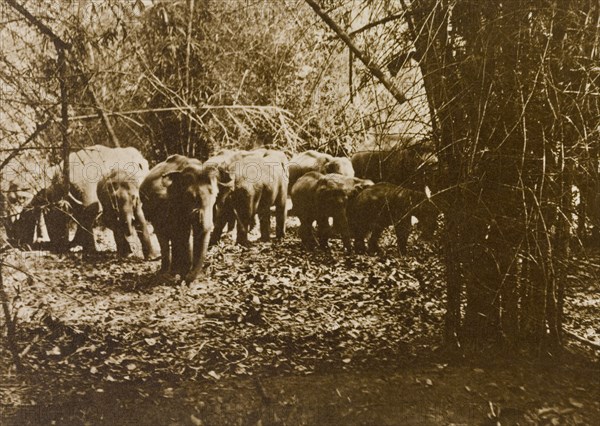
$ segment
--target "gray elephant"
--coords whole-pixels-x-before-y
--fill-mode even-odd
[[[365,189],[356,196],[349,204],[347,211],[350,228],[354,237],[356,250],[360,252],[365,251],[364,239],[370,234],[369,243],[369,251],[374,252],[379,251],[378,242],[383,231],[389,226],[393,226],[395,231],[399,253],[405,256],[407,248],[407,242],[411,229],[411,216],[415,216],[419,220],[418,224],[424,238],[431,238],[436,228],[438,216],[440,212],[424,192],[408,189],[389,183],[382,182]]]
[[[288,188],[291,193],[291,189],[299,178],[305,174],[311,172],[317,172],[325,174],[335,173],[350,177],[354,177],[354,171],[352,163],[348,158],[342,157],[334,157],[328,154],[319,152],[314,150],[310,150],[298,154],[291,159],[289,163],[289,175]]]
[[[376,182],[389,182],[416,190],[423,190],[426,186],[435,187],[435,177],[437,173],[438,159],[433,151],[415,146],[387,151],[364,151],[355,153],[351,159],[356,176]]]
[[[248,246],[248,233],[254,224],[256,214],[259,218],[262,241],[268,241],[270,237],[270,226],[271,206],[275,206],[276,222],[276,239],[284,238],[285,231],[287,191],[288,157],[284,152],[271,149],[262,148],[255,150],[238,152],[228,166],[227,171],[231,177],[230,192],[223,200],[222,214],[217,216],[211,242],[216,243],[220,238],[225,225],[232,217],[236,218],[238,223],[237,234],[237,244]]]
[[[116,169],[99,181],[97,188],[97,196],[102,207],[101,219],[108,228],[112,230],[116,245],[118,254],[122,256],[128,256],[132,251],[128,238],[137,233],[141,243],[144,257],[149,260],[158,256],[153,249],[150,232],[142,208],[139,192],[139,182],[128,173],[120,169]]]
[[[63,164],[50,168],[52,175],[47,186],[36,194],[27,208],[28,212],[17,225],[23,235],[26,243],[31,244],[40,215],[44,214],[44,219],[52,248],[58,251],[66,251],[72,246],[81,245],[86,252],[92,252],[96,250],[93,228],[96,219],[102,210],[97,195],[97,183],[114,170],[123,170],[139,183],[148,172],[148,163],[136,148],[111,148],[100,145],[94,145],[69,154],[69,192],[65,193],[62,176]],[[73,241],[69,242],[69,230],[71,222],[76,224],[76,232]]]
[[[305,246],[310,247],[314,246],[316,242],[313,233],[313,222],[317,221],[317,232],[321,248],[327,248],[331,232],[329,224],[329,217],[333,218],[333,226],[341,235],[344,246],[347,251],[351,251],[351,233],[346,212],[348,204],[364,189],[372,185],[373,181],[335,174],[324,175],[317,172],[311,172],[299,178],[293,188],[291,196],[295,211],[301,222],[300,235]]]
[[[218,180],[219,170],[213,165],[203,166],[200,161],[179,155],[173,155],[153,168],[140,186],[140,195],[145,216],[153,225],[160,244],[161,252],[161,272],[179,275],[188,283],[196,279],[202,270],[213,225],[213,207],[219,199],[220,185]],[[190,236],[193,242],[190,248]]]

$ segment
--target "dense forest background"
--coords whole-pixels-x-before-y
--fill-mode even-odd
[[[269,144],[291,152],[314,148],[340,156],[358,151],[421,144],[440,158],[433,195],[444,213],[443,253],[447,291],[445,342],[452,346],[493,341],[551,351],[561,346],[564,296],[570,255],[596,234],[598,217],[598,135],[600,128],[600,5],[590,0],[523,2],[519,0],[484,2],[453,0],[349,1],[251,0],[209,1],[60,1],[32,0],[21,4],[8,0],[1,4],[2,26],[0,129],[3,183],[18,175],[35,187],[40,183],[40,169],[60,160],[66,140],[72,149],[98,143],[138,147],[154,164],[174,152],[204,159],[220,148],[249,148]]]
[[[0,423],[15,424],[121,424],[126,417],[147,424],[332,424],[341,421],[359,424],[597,424],[600,414],[597,357],[600,336],[598,286],[600,282],[600,2],[591,0],[1,0],[0,15],[0,220],[8,220],[5,199],[15,181],[31,195],[47,186],[53,167],[75,150],[95,144],[139,148],[152,166],[177,153],[204,160],[221,149],[250,149],[267,145],[291,155],[310,149],[348,157],[359,151],[394,150],[424,153],[431,163],[420,165],[432,201],[442,214],[432,242],[411,234],[408,255],[399,257],[387,233],[379,255],[343,254],[338,240],[330,251],[304,250],[299,243],[297,218],[288,218],[288,234],[282,242],[236,246],[228,235],[209,251],[205,276],[189,285],[155,280],[159,262],[117,257],[106,229],[96,229],[100,252],[90,256],[77,251],[61,254],[10,247],[0,226],[0,383]]]

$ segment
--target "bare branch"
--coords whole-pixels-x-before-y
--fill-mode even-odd
[[[406,96],[402,93],[374,62],[367,53],[360,50],[350,38],[350,36],[313,0],[305,0],[306,2],[315,12],[338,36],[348,47],[354,54],[383,85],[397,101],[400,104],[404,104],[407,100]]]

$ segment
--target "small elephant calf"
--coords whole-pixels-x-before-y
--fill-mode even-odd
[[[374,184],[372,181],[332,173],[324,175],[317,172],[309,172],[300,177],[293,186],[291,196],[294,210],[301,221],[300,236],[304,245],[310,248],[315,245],[316,241],[312,232],[313,221],[317,220],[317,232],[321,248],[327,248],[330,235],[329,218],[332,217],[334,227],[341,235],[344,246],[347,251],[351,251],[351,234],[346,213],[347,205],[364,189]]]
[[[425,237],[431,237],[435,230],[439,211],[424,192],[417,191],[401,187],[390,183],[382,182],[365,189],[352,200],[348,207],[348,217],[355,241],[355,250],[365,252],[364,240],[370,232],[369,249],[372,253],[378,250],[378,241],[383,231],[389,226],[394,226],[397,239],[397,244],[400,254],[406,255],[407,243],[411,228],[411,216],[415,216],[419,221],[419,225]]]
[[[120,169],[116,169],[100,180],[97,187],[97,195],[102,207],[102,219],[105,225],[112,230],[117,247],[118,255],[125,256],[130,255],[132,251],[127,238],[137,232],[142,245],[143,254],[146,259],[157,257],[152,246],[149,229],[143,212],[139,194],[139,187],[138,182],[130,173]]]

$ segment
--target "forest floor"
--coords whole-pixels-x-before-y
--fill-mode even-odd
[[[160,262],[146,262],[135,256],[124,260],[114,256],[111,235],[105,231],[96,235],[102,252],[83,258],[81,251],[60,256],[44,252],[10,252],[5,260],[4,281],[17,316],[18,343],[25,372],[16,376],[6,346],[0,345],[0,424],[146,424],[150,425],[391,424],[600,424],[600,368],[597,355],[577,342],[569,343],[569,352],[586,353],[586,357],[567,355],[561,360],[549,361],[497,358],[474,361],[446,359],[435,351],[441,339],[444,303],[443,269],[435,245],[413,240],[408,257],[398,257],[390,235],[385,235],[380,256],[344,255],[339,241],[333,241],[331,252],[305,252],[298,243],[296,219],[291,218],[288,237],[282,242],[258,243],[247,249],[234,245],[230,235],[210,251],[206,276],[190,285],[160,282],[154,274]],[[600,344],[600,253],[589,253],[573,262],[566,304],[568,331]]]

